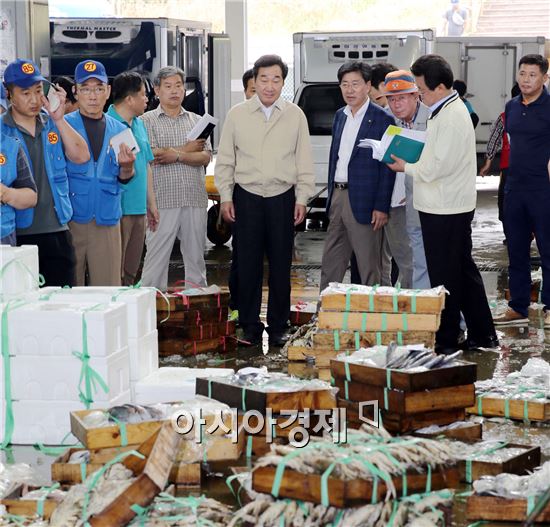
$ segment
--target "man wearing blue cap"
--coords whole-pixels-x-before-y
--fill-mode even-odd
[[[121,144],[117,155],[111,144],[113,137],[127,129],[124,125],[112,117],[102,112],[111,92],[105,68],[99,61],[87,60],[79,63],[75,70],[76,93],[80,109],[67,115],[66,120],[86,139],[92,158],[84,164],[69,163],[67,168],[73,214],[70,226],[73,237],[76,257],[76,283],[80,286],[85,285],[86,269],[89,276],[88,285],[101,286],[116,286],[121,284],[121,244],[120,219],[122,215],[121,196],[124,184],[132,178],[134,171],[133,167],[135,156],[126,144]]]
[[[90,158],[85,140],[63,119],[65,92],[61,89],[55,89],[60,103],[54,111],[44,94],[42,84],[45,80],[36,65],[30,59],[18,59],[8,65],[4,73],[4,82],[10,104],[8,111],[1,118],[2,135],[18,139],[30,163],[37,189],[38,201],[35,208],[16,211],[17,239],[19,244],[37,245],[39,250],[39,268],[48,286],[74,285],[74,253],[71,236],[67,225],[72,215],[66,168],[68,160],[75,163],[84,163]]]

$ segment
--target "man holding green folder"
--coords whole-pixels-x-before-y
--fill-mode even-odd
[[[493,348],[499,345],[481,276],[472,256],[471,222],[474,215],[476,203],[476,160],[475,137],[468,111],[452,87],[453,73],[448,63],[439,55],[426,55],[416,60],[411,69],[423,101],[432,111],[427,124],[427,140],[419,160],[415,163],[408,163],[392,155],[394,163],[388,165],[394,172],[403,172],[413,178],[414,190],[414,206],[419,212],[429,276],[432,286],[443,285],[449,292],[436,337],[436,351],[445,354],[454,352],[459,347],[460,315],[462,311],[468,329],[467,346],[471,348]]]

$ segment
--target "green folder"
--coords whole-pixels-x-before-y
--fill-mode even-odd
[[[419,159],[424,146],[424,142],[415,140],[411,138],[402,136],[401,133],[402,129],[396,126],[390,125],[385,133],[390,136],[393,136],[390,143],[385,152],[382,162],[387,163],[393,163],[394,161],[391,157],[392,154],[408,163],[415,163]]]

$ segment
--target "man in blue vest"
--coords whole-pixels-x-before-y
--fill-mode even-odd
[[[4,83],[10,103],[9,109],[1,118],[1,135],[17,138],[29,161],[37,188],[38,200],[35,208],[16,211],[17,240],[20,245],[37,245],[39,250],[39,268],[48,286],[74,285],[74,253],[71,236],[67,225],[72,215],[66,168],[67,160],[76,163],[85,163],[89,158],[89,152],[85,141],[64,119],[65,92],[61,89],[55,91],[60,104],[54,111],[44,94],[42,85],[44,78],[35,64],[29,59],[18,59],[8,65],[4,73]]]
[[[121,195],[124,185],[133,177],[135,156],[125,143],[121,144],[118,156],[110,143],[116,135],[126,130],[126,126],[102,111],[110,95],[110,88],[105,67],[99,61],[87,60],[79,63],[75,70],[76,95],[79,102],[79,110],[66,115],[66,120],[86,139],[92,158],[84,164],[69,163],[67,168],[73,215],[70,224],[76,256],[76,285],[85,286],[86,271],[88,271],[88,285],[97,286],[114,286],[121,285],[121,244],[120,219],[122,215],[121,202]]]

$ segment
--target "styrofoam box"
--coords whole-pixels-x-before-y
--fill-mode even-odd
[[[59,445],[70,430],[70,412],[84,409],[83,403],[74,401],[54,401],[27,400],[13,402],[14,424],[14,432],[12,438],[12,444],[31,445],[37,443],[42,443],[48,445]],[[94,402],[91,408],[106,408],[130,402],[130,391],[108,401]],[[4,439],[5,407],[3,401],[0,405],[0,438]],[[72,436],[65,440],[67,444],[73,444],[77,440]]]
[[[159,366],[158,343],[158,332],[156,329],[145,336],[138,339],[129,338],[128,343],[130,362],[130,381],[136,382],[146,377],[157,370]]]
[[[51,302],[33,302],[14,309],[8,313],[9,339],[9,355],[71,356],[74,351],[83,352],[83,316],[86,320],[88,350],[89,356],[106,356],[128,346],[126,304],[116,303],[98,306],[93,304],[59,304]]]
[[[210,368],[162,367],[144,379],[136,383],[132,383],[132,392],[133,402],[137,404],[150,404],[166,402],[180,401],[193,398],[195,397],[195,386],[197,377],[212,377],[229,376],[234,373],[234,369]]]
[[[83,363],[76,357],[35,356],[27,355],[19,355],[10,358],[11,364],[12,396],[13,400],[44,400],[79,401],[79,382]],[[110,389],[106,394],[96,382],[97,389],[93,391],[93,401],[107,401],[119,396],[130,389],[130,361],[127,347],[105,357],[91,357],[89,364],[101,377]],[[85,384],[83,379],[80,387],[84,392]]]
[[[107,304],[114,301],[126,304],[128,321],[128,337],[134,339],[144,337],[157,328],[156,315],[156,294],[155,289],[149,288],[91,287],[83,287],[65,288],[47,287],[39,290],[41,300],[48,298],[50,302],[61,303],[96,303]]]
[[[6,245],[0,245],[0,269],[6,269],[0,276],[0,297],[4,300],[8,300],[16,296],[29,291],[38,289],[39,266],[38,259],[38,247],[33,245],[26,245],[19,247],[13,247]],[[18,263],[9,263],[16,259]]]

